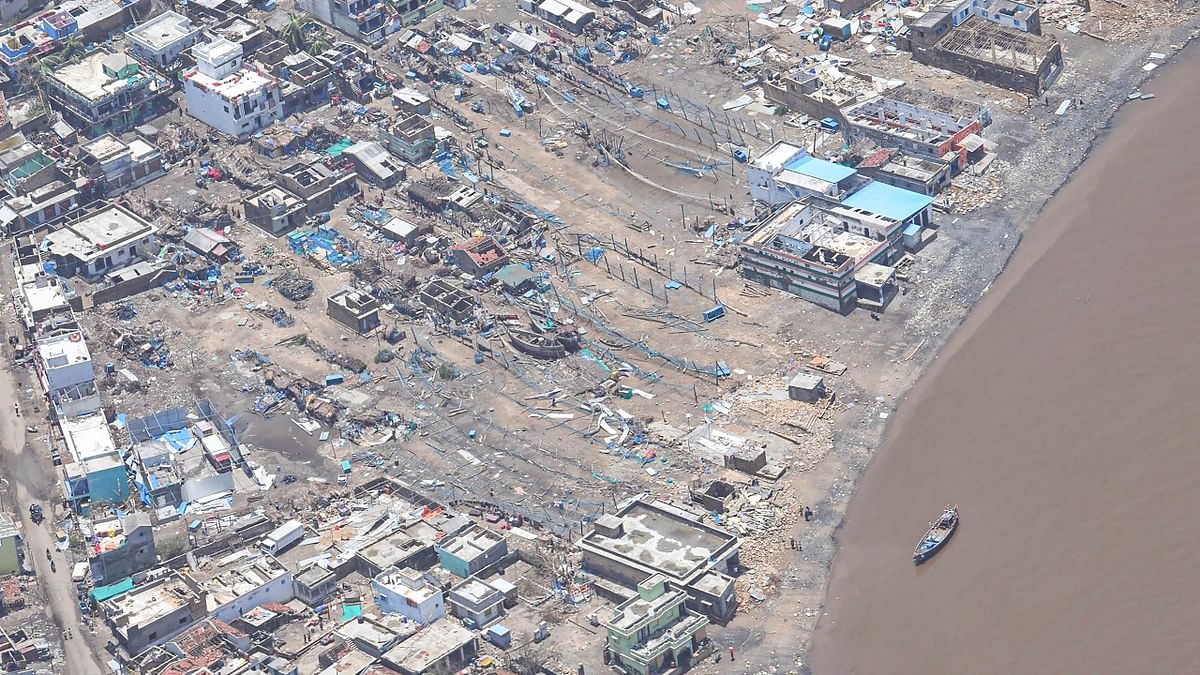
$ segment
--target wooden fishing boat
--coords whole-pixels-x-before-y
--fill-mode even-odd
[[[948,541],[957,529],[959,521],[958,505],[952,506],[947,505],[944,511],[936,521],[931,522],[928,530],[914,550],[913,556],[914,564],[918,565],[926,561],[941,549]]]

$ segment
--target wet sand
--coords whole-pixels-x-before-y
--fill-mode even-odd
[[[1132,104],[1119,113],[1114,129],[1032,226],[1011,264],[909,397],[859,486],[843,528],[823,615],[813,642],[812,667],[815,673],[1190,672],[1200,658],[1200,641],[1193,637],[1200,597],[1200,304],[1200,146],[1200,55],[1192,48],[1146,89],[1158,98]],[[920,569],[911,564],[911,550],[927,524],[948,501],[962,506],[962,528],[944,551]]]

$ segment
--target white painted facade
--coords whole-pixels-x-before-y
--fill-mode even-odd
[[[95,373],[90,353],[80,331],[73,331],[66,334],[42,339],[38,345],[38,356],[46,387],[60,417],[74,417],[97,411],[100,407],[100,400],[95,384]]]
[[[187,110],[190,115],[229,135],[244,139],[254,133],[272,125],[275,120],[283,116],[281,82],[263,68],[242,64],[243,52],[241,45],[222,38],[218,38],[208,43],[193,47],[192,52],[198,65],[183,75]]]
[[[191,19],[176,12],[168,10],[129,30],[125,34],[133,54],[162,68],[173,63],[189,48],[202,38],[203,27],[193,23]]]
[[[286,603],[294,598],[294,574],[272,557],[258,554],[248,549],[231,554],[225,558],[217,561],[218,566],[227,568],[202,585],[205,591],[208,617],[230,622],[263,603]],[[250,564],[236,565],[248,559]]]
[[[445,616],[445,604],[442,591],[426,579],[423,574],[414,570],[401,570],[394,568],[383,572],[371,581],[375,601],[381,612],[399,614],[424,626]]]

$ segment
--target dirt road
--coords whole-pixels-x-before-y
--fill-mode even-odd
[[[56,511],[53,505],[59,501],[55,475],[47,457],[27,444],[25,427],[30,424],[45,428],[44,413],[33,413],[34,401],[21,398],[18,383],[9,365],[0,369],[0,401],[21,401],[22,416],[17,416],[9,403],[0,412],[0,470],[10,483],[8,491],[14,497],[16,516],[23,521],[23,534],[29,555],[25,565],[34,567],[48,605],[47,610],[64,631],[70,630],[71,639],[63,641],[66,662],[64,672],[90,675],[109,672],[85,640],[71,576],[70,562],[61,553],[53,552],[56,569],[53,573],[45,551],[53,549],[54,539],[52,529]],[[41,525],[34,524],[29,516],[28,505],[33,502],[41,503],[47,517]],[[11,318],[4,325],[4,340],[19,329]]]

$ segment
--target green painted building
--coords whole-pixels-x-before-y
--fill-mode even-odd
[[[654,675],[662,673],[682,673],[713,650],[706,634],[709,619],[686,608],[687,595],[682,591],[669,588],[667,578],[656,573],[638,585],[638,595],[618,606],[615,615],[605,626],[607,632],[606,661],[631,675]]]
[[[12,516],[6,513],[0,513],[0,576],[19,573],[20,569],[21,549],[22,545],[20,533]]]

